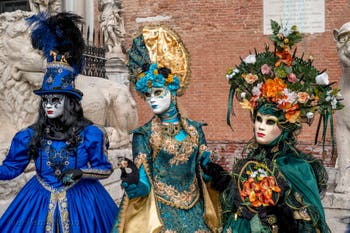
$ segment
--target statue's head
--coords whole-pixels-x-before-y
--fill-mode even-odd
[[[61,11],[61,0],[29,0],[30,7],[31,11],[35,13],[44,12],[48,12],[51,14],[56,14]]]
[[[348,23],[343,24],[339,30],[338,29],[334,29],[333,32],[334,41],[335,41],[338,54],[340,61],[344,66],[350,66],[350,22],[346,22]]]

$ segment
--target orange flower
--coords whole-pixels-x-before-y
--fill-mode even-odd
[[[173,75],[169,74],[165,81],[166,81],[166,84],[168,84],[172,83],[174,79],[173,80]]]
[[[152,88],[152,81],[150,80],[148,80],[147,86],[148,88]]]
[[[251,177],[244,181],[242,185],[242,189],[240,193],[241,197],[244,199],[248,198],[249,201],[253,207],[258,207],[262,205],[264,206],[275,205],[275,203],[273,199],[273,192],[277,193],[281,192],[281,190],[278,186],[273,176],[268,176],[270,177],[264,177],[259,180],[261,181],[256,181]]]
[[[275,64],[275,68],[276,67],[280,66],[281,63],[283,63],[287,65],[287,66],[291,66],[293,61],[292,55],[289,52],[288,48],[284,48],[282,52],[276,51],[275,55],[280,58],[279,59]]]
[[[269,79],[263,84],[261,89],[262,91],[263,96],[264,96],[271,100],[275,102],[277,102],[278,99],[284,98],[285,95],[281,92],[286,88],[287,85],[279,78],[275,78],[273,79]]]
[[[301,111],[300,112],[298,104],[296,104],[292,106],[286,110],[285,116],[287,120],[291,123],[293,123],[297,122],[298,118],[300,117]]]

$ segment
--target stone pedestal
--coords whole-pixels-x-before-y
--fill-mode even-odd
[[[129,82],[128,75],[129,77],[128,69],[124,61],[124,60],[119,57],[114,57],[108,58],[107,56],[107,60],[105,66],[106,71],[106,75],[110,81],[111,80],[114,81],[118,83],[123,84],[129,87]]]
[[[346,193],[337,193],[334,191],[337,178],[337,168],[327,168],[327,170],[329,177],[328,189],[325,195],[322,200],[322,203],[325,210],[326,218],[327,223],[332,231],[332,232],[337,233],[345,233],[347,228],[350,223],[350,194]]]

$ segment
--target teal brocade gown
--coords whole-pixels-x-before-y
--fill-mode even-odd
[[[207,148],[202,128],[202,124],[187,119],[183,121],[186,136],[182,141],[178,141],[172,136],[162,134],[161,125],[156,116],[152,120],[134,131],[133,142],[133,152],[134,160],[137,166],[143,165],[149,178],[155,197],[158,215],[163,225],[160,232],[169,233],[208,233],[212,232],[204,220],[204,201],[201,182],[202,176],[199,166],[199,161],[203,153]],[[122,215],[118,217],[114,228],[113,233],[121,232],[120,227]],[[124,206],[121,204],[120,209],[122,214]]]

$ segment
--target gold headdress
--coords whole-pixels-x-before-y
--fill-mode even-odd
[[[179,87],[174,87],[178,96],[182,95],[187,87],[189,82],[190,71],[189,56],[187,51],[179,36],[172,30],[167,27],[162,25],[163,26],[145,26],[137,37],[134,38],[132,47],[128,52],[128,65],[131,71],[131,80],[134,84],[138,83],[141,79],[147,78],[147,82],[145,80],[139,84],[139,88],[135,88],[142,93],[149,81],[154,82],[159,82],[158,78],[156,78],[157,72],[149,73],[147,69],[149,68],[151,64],[156,64],[157,69],[165,67],[171,70],[171,75],[178,78],[179,83]],[[174,82],[165,81],[162,85],[169,86]]]

